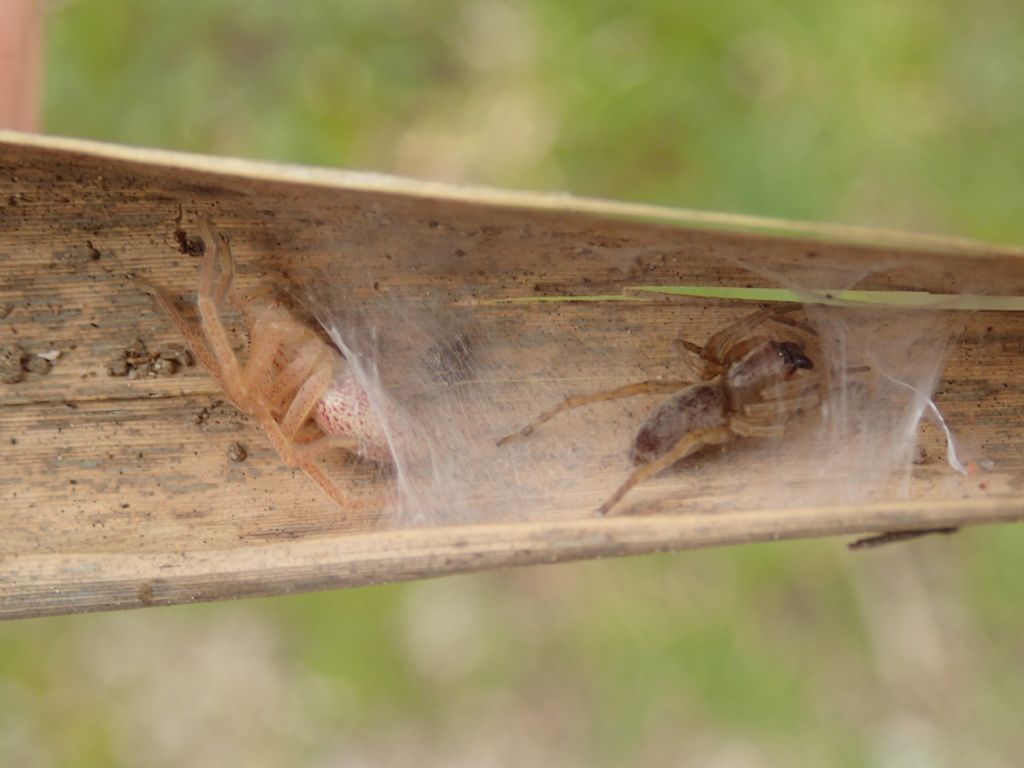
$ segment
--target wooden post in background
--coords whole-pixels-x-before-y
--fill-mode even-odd
[[[3,7],[3,20],[0,24],[0,127],[26,131],[38,130],[42,81],[41,75],[42,31],[42,15],[35,0],[6,0]]]

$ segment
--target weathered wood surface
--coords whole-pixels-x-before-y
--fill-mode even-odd
[[[546,507],[495,518],[500,499],[481,499],[477,523],[391,531],[373,508],[346,515],[329,503],[302,473],[283,467],[258,429],[227,404],[210,376],[197,366],[169,376],[133,380],[108,375],[107,364],[137,337],[151,349],[178,340],[171,324],[125,273],[137,273],[184,296],[196,288],[196,259],[177,248],[176,213],[208,215],[232,239],[243,289],[261,280],[287,285],[298,271],[336,274],[351,301],[371,301],[393,289],[486,330],[487,351],[515,375],[488,385],[502,390],[505,410],[486,425],[500,435],[537,413],[537,393],[521,383],[558,374],[549,391],[560,395],[673,373],[672,338],[703,339],[736,317],[737,307],[713,301],[504,304],[496,300],[535,295],[611,295],[637,284],[772,285],[739,263],[793,279],[810,272],[824,287],[846,278],[853,267],[868,275],[860,287],[1024,295],[1024,260],[1016,249],[819,228],[783,236],[666,224],[674,213],[594,203],[603,215],[582,210],[588,203],[458,190],[411,183],[8,136],[0,137],[0,347],[16,343],[30,354],[60,352],[52,371],[0,386],[0,616],[23,616],[269,594],[406,579],[505,566],[785,538],[1024,519],[1024,365],[1024,317],[1011,311],[973,314],[939,384],[937,398],[962,439],[987,459],[987,471],[955,483],[940,460],[913,470],[911,499],[793,511],[764,495],[778,491],[777,475],[807,470],[782,458],[761,464],[708,461],[695,476],[661,479],[639,515],[595,520],[591,510],[626,473],[624,437],[651,402],[630,406],[624,428],[584,433],[592,463],[574,465],[572,482]],[[550,440],[520,459],[550,486],[566,446]],[[384,481],[372,465],[350,462],[340,466],[355,489],[375,495]],[[233,441],[247,446],[249,459],[233,464],[226,453]],[[932,456],[941,455],[940,436],[934,430],[925,436]]]

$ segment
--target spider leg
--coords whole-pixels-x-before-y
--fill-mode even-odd
[[[311,459],[307,458],[299,459],[299,465],[308,476],[315,481],[332,501],[344,510],[356,510],[368,506],[371,502],[355,499],[328,476],[326,472]]]
[[[282,331],[276,322],[261,317],[254,323],[251,331],[248,358],[241,370],[240,379],[241,388],[248,393],[256,393],[256,398],[270,406],[274,360],[287,339],[287,335]]]
[[[280,426],[267,409],[254,414],[275,450],[287,466],[300,468],[321,487],[327,496],[343,509],[353,509],[365,505],[352,499],[313,459],[321,450],[310,450],[312,445],[318,445],[318,441],[297,446],[282,430]],[[324,445],[323,449],[330,447],[348,447],[339,441],[332,446]]]
[[[316,457],[329,449],[342,449],[357,453],[360,447],[358,440],[327,435],[306,439],[298,434],[309,418],[311,412],[322,395],[330,385],[331,373],[329,366],[325,366],[309,377],[299,390],[280,425],[265,407],[257,416],[262,427],[279,456],[287,465],[300,468],[317,483],[328,497],[341,508],[348,510],[366,506],[369,502],[356,500],[326,473],[316,462]]]
[[[673,346],[678,355],[687,375],[691,381],[706,381],[721,373],[719,367],[704,358],[704,348],[687,340],[679,338],[673,341]],[[700,363],[695,363],[694,356]]]
[[[289,402],[294,399],[303,384],[318,369],[325,366],[331,368],[327,361],[323,344],[317,339],[309,339],[299,349],[298,354],[277,375],[268,394],[270,407],[276,413],[282,411]]]
[[[302,445],[294,445],[293,448],[297,465],[324,490],[327,496],[339,506],[347,510],[356,510],[382,502],[382,497],[378,496],[370,500],[356,499],[340,487],[316,462],[317,457],[330,450],[343,450],[357,455],[361,446],[358,440],[330,435],[322,435]]]
[[[199,293],[211,296],[218,307],[223,305],[232,286],[235,275],[235,263],[230,250],[230,244],[226,239],[222,240],[214,233],[211,223],[205,217],[199,217],[198,224],[205,245],[204,257],[200,277]]]
[[[810,336],[818,336],[817,331],[807,323],[804,323],[777,312],[769,319],[773,322],[797,329]],[[796,311],[793,309],[787,309],[784,311]],[[792,305],[798,308],[799,305]],[[785,306],[790,307],[790,305]]]
[[[741,414],[733,417],[730,421],[730,428],[740,437],[780,437],[784,435],[786,427],[793,416],[800,411],[811,408],[821,403],[821,398],[816,383],[796,382],[788,382],[769,388],[777,393],[775,398],[762,402],[744,405]]]
[[[678,349],[692,353],[699,357],[703,358],[704,354],[704,347],[696,344],[685,339],[676,339],[674,343]]]
[[[803,409],[810,408],[820,403],[820,396],[815,392],[810,394],[783,399],[782,398],[753,404],[744,405],[742,411],[744,416],[755,418],[769,418],[791,414]]]
[[[636,469],[627,479],[597,511],[598,515],[607,515],[631,489],[638,484],[662,471],[704,445],[713,445],[726,443],[735,437],[735,433],[726,427],[713,427],[693,431],[683,436],[671,450],[651,462]]]
[[[730,422],[730,428],[741,437],[782,437],[790,420],[800,411],[815,407],[821,403],[821,394],[817,381],[796,381],[782,382],[762,391],[763,401],[742,406],[741,414],[733,416]]]
[[[723,366],[727,361],[728,354],[731,348],[746,340],[755,329],[769,320],[774,319],[783,314],[799,310],[802,305],[794,303],[789,304],[782,304],[761,309],[737,321],[711,337],[705,346],[702,354],[702,358]]]
[[[309,422],[292,438],[293,445],[300,446],[314,442],[325,436],[322,430],[313,423]]]
[[[317,404],[330,386],[333,376],[333,372],[330,365],[320,365],[306,380],[299,389],[282,419],[280,428],[282,432],[289,440],[293,440],[301,428],[308,420]]]
[[[223,388],[223,378],[220,367],[215,358],[204,342],[203,338],[185,318],[178,309],[172,297],[163,290],[134,274],[130,274],[129,278],[137,285],[151,296],[168,316],[178,331],[184,338],[200,363],[206,367]]]
[[[517,432],[502,437],[496,444],[500,446],[526,438],[538,427],[564,411],[594,403],[645,394],[667,394],[672,393],[693,382],[677,380],[648,380],[605,391],[572,396],[565,399],[541,414],[533,421]]]
[[[304,444],[296,446],[296,453],[305,460],[310,460],[326,452],[333,450],[343,450],[357,455],[361,446],[357,439],[327,435],[322,435]]]
[[[792,380],[779,382],[775,384],[762,389],[760,394],[763,401],[783,399],[784,400],[802,396],[813,390],[818,389],[819,384],[816,380],[808,378],[799,377]]]
[[[754,419],[745,419],[741,417],[733,417],[730,421],[730,428],[736,435],[746,438],[757,437],[761,438],[774,437],[782,437],[785,432],[785,425],[776,423],[760,423]]]
[[[233,281],[234,269],[229,246],[220,242],[206,219],[200,217],[199,226],[205,245],[197,302],[202,328],[213,356],[217,362],[225,391],[236,405],[246,402],[241,373],[241,366],[229,340],[228,334],[220,314],[220,309]],[[217,261],[221,261],[221,272],[218,280]]]

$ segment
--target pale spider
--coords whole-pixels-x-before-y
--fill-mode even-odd
[[[168,293],[133,275],[134,279],[153,296],[236,407],[256,419],[286,466],[300,467],[341,507],[357,506],[316,462],[317,457],[330,449],[341,449],[384,465],[393,461],[384,429],[365,392],[338,351],[297,319],[267,290],[254,297],[242,297],[233,288],[235,265],[228,241],[218,237],[207,219],[198,219],[199,228],[204,244],[197,297],[199,330],[186,320]],[[233,349],[221,313],[227,302],[241,311],[249,330],[248,358],[242,364]]]
[[[704,447],[723,444],[740,437],[782,437],[788,422],[796,413],[820,403],[819,381],[813,376],[799,375],[815,367],[801,342],[777,340],[754,333],[763,323],[772,320],[812,333],[810,329],[781,315],[799,308],[797,304],[759,310],[713,335],[704,347],[685,341],[678,342],[683,350],[696,354],[702,363],[699,368],[686,361],[693,378],[686,380],[649,380],[610,390],[569,397],[545,412],[521,430],[497,441],[501,445],[527,437],[540,425],[564,411],[584,405],[643,394],[673,393],[650,413],[634,438],[629,458],[638,467],[597,511],[603,516],[612,510],[633,487]]]

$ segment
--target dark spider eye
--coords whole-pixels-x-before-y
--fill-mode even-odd
[[[780,342],[775,345],[786,366],[792,370],[799,369],[814,369],[814,364],[804,353],[803,348],[800,344],[793,342]]]

